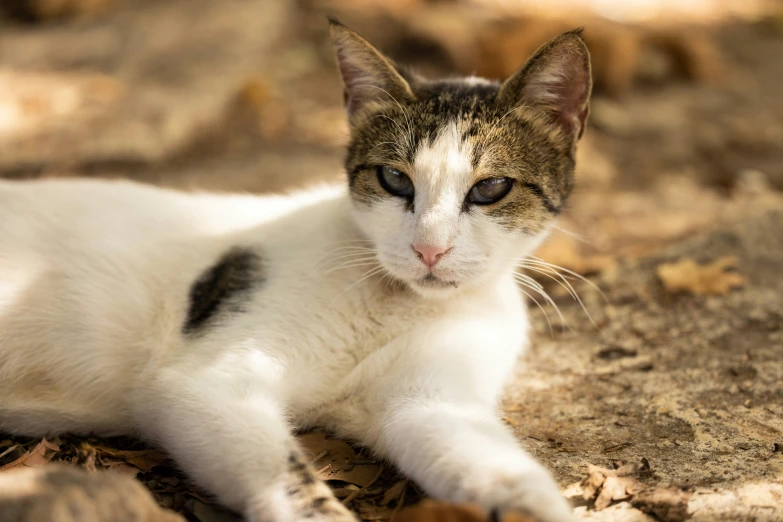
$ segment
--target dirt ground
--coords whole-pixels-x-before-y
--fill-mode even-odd
[[[538,256],[587,277],[591,284],[570,278],[585,308],[559,283],[537,275],[562,312],[532,306],[535,335],[532,351],[520,365],[504,399],[505,418],[523,444],[553,471],[583,520],[783,521],[783,227],[783,15],[774,11],[709,25],[609,25],[592,43],[599,81],[588,131],[579,150],[577,188],[557,231]],[[424,13],[431,3],[412,0],[380,8],[361,2],[242,0],[118,0],[99,12],[32,22],[0,17],[0,176],[14,178],[53,176],[121,177],[187,189],[268,192],[341,177],[342,146],[346,136],[339,83],[326,37],[325,12],[335,13],[396,57],[434,73],[474,70],[487,60],[460,51],[481,44],[486,33],[459,39],[474,22],[450,3],[454,18]],[[61,461],[92,469],[112,468],[143,480],[160,504],[201,522],[236,519],[189,485],[164,456],[134,441],[62,437],[49,447],[32,440],[0,437],[0,465]],[[387,466],[367,460],[361,451],[315,433],[302,438],[338,494],[367,520],[387,520],[422,494]],[[642,49],[623,70],[608,66],[622,61],[606,49],[635,47]],[[553,23],[602,27],[609,22],[581,15]],[[536,24],[525,18],[519,22],[521,35]],[[445,28],[422,20],[447,20]]]

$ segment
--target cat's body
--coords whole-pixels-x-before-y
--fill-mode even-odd
[[[331,186],[286,197],[191,195],[128,183],[129,182],[77,181],[0,182],[0,271],[2,278],[1,332],[0,429],[43,435],[55,431],[126,433],[139,425],[134,413],[149,406],[142,397],[162,369],[185,363],[192,368],[213,368],[225,357],[240,356],[237,344],[245,344],[263,377],[260,386],[274,385],[295,427],[325,425],[358,439],[366,426],[351,430],[348,420],[360,421],[364,396],[359,389],[376,384],[402,354],[426,351],[417,340],[417,332],[457,329],[466,320],[496,316],[503,327],[485,335],[488,344],[474,355],[485,360],[495,345],[507,345],[489,361],[495,368],[480,382],[482,399],[492,404],[506,374],[522,348],[528,323],[511,275],[498,280],[494,288],[471,293],[468,299],[427,302],[379,274],[355,285],[372,265],[352,266],[353,246],[363,244],[351,217],[345,189]],[[194,281],[223,257],[236,251],[255,256],[259,267],[247,290],[215,312],[210,322],[184,332],[188,317],[188,296]],[[22,350],[15,346],[21,340],[37,348]],[[462,355],[452,366],[468,362]]]
[[[503,127],[505,87],[480,81],[407,86],[389,70],[372,48],[342,26],[333,25],[352,123],[356,130],[347,161],[351,189],[324,188],[285,197],[222,196],[180,193],[122,182],[80,181],[1,182],[0,193],[0,430],[36,435],[67,431],[138,434],[164,447],[195,480],[252,521],[349,520],[353,518],[313,474],[291,436],[292,429],[320,425],[365,444],[421,484],[431,494],[450,500],[476,502],[490,509],[529,511],[547,521],[567,520],[570,512],[546,470],[520,449],[497,416],[497,401],[503,384],[527,341],[527,318],[513,275],[516,261],[540,243],[570,187],[573,145],[584,123],[589,83],[574,112],[556,113],[562,131],[535,113]],[[572,33],[551,44],[554,58],[582,64],[581,41]],[[483,149],[496,131],[513,141],[518,128],[534,146],[523,158],[515,147]],[[545,65],[539,77],[527,75],[524,85],[557,84],[568,76]],[[404,89],[416,91],[432,112],[415,113]],[[385,133],[422,130],[424,136],[384,142]],[[552,177],[535,176],[525,157],[544,162]],[[395,100],[385,104],[366,91],[369,84]],[[508,175],[486,179],[481,172]],[[554,99],[542,92],[544,104]]]

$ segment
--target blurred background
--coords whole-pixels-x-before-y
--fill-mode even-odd
[[[577,287],[595,322],[594,327],[566,290],[550,281],[546,287],[563,310],[567,324],[549,328],[542,312],[533,313],[537,337],[532,358],[506,396],[506,419],[526,445],[553,469],[564,487],[583,478],[585,462],[610,467],[615,460],[652,462],[645,481],[681,488],[663,500],[608,493],[610,502],[579,508],[590,520],[611,503],[632,502],[637,516],[680,521],[686,510],[698,520],[780,520],[783,482],[783,278],[783,87],[783,1],[763,0],[259,0],[0,0],[0,177],[16,179],[81,176],[131,179],[185,189],[263,192],[286,190],[318,181],[340,179],[347,132],[340,84],[327,34],[326,15],[336,16],[392,57],[428,75],[477,74],[500,79],[514,72],[541,43],[559,33],[582,25],[593,58],[596,87],[588,130],[579,147],[576,190],[554,236],[538,255],[590,279],[604,289],[605,299],[585,285]],[[401,483],[391,478],[375,497],[350,493],[352,505],[367,519],[384,520],[392,517],[388,491]],[[141,473],[160,501],[182,509],[157,479]]]

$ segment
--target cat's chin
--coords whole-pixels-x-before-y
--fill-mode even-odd
[[[450,297],[460,288],[460,284],[455,281],[449,281],[436,277],[431,274],[420,279],[408,282],[409,287],[416,293],[422,297],[434,299],[444,299]]]

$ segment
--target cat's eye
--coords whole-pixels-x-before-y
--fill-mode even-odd
[[[408,199],[412,198],[414,194],[414,186],[410,178],[405,174],[394,168],[386,166],[378,166],[376,172],[379,182],[384,189],[392,195]]]
[[[468,199],[471,203],[483,205],[490,204],[499,201],[508,194],[512,186],[512,179],[505,177],[500,177],[496,178],[488,178],[478,182],[471,189],[468,194]]]

